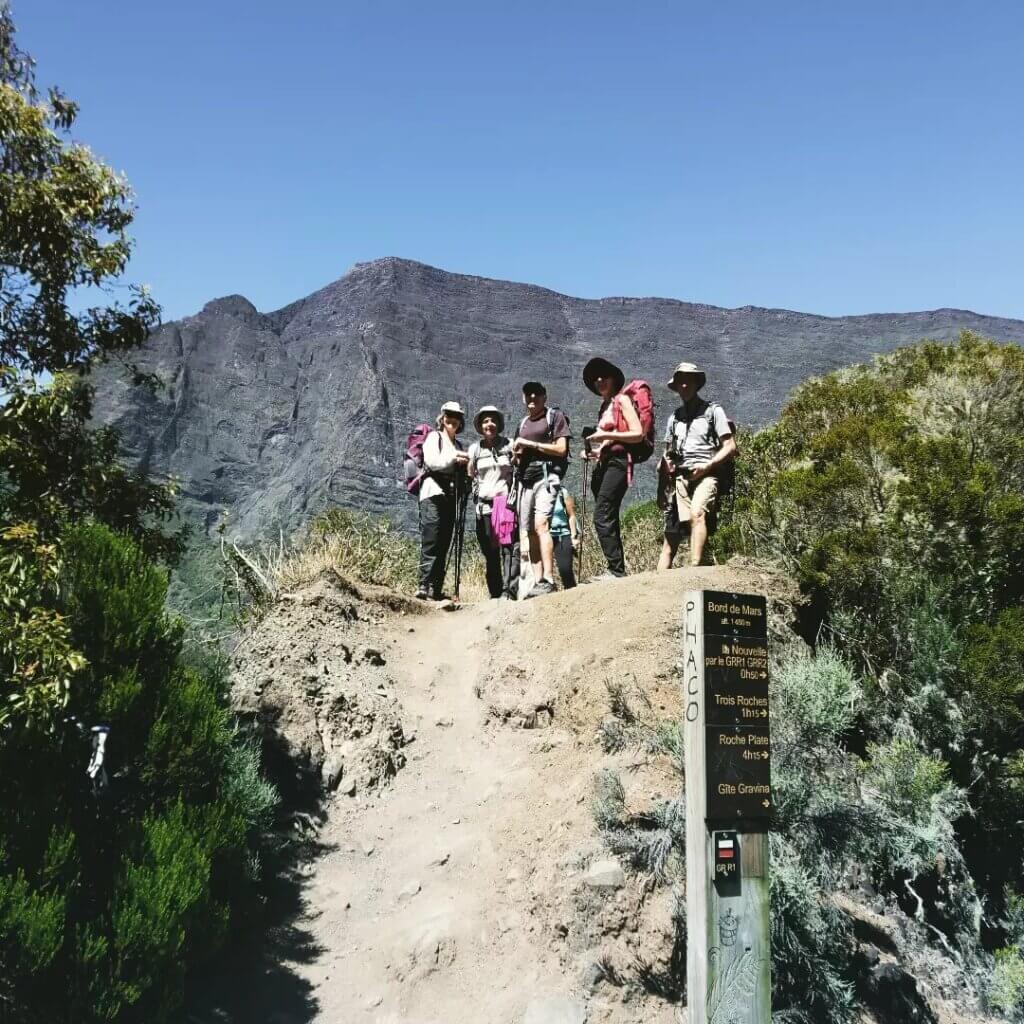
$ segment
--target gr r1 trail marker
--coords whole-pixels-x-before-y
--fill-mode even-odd
[[[683,707],[687,821],[687,955],[688,1019],[691,1024],[769,1024],[771,1015],[768,849],[767,835],[772,809],[767,605],[763,596],[712,591],[690,591],[684,597]]]

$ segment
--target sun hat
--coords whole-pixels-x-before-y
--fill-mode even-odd
[[[583,371],[583,380],[588,389],[596,394],[600,394],[595,385],[596,378],[600,376],[613,378],[614,384],[613,393],[618,393],[624,385],[626,379],[621,369],[602,357],[594,357],[586,365]]]
[[[480,408],[474,419],[474,426],[478,434],[483,434],[481,423],[485,415],[492,415],[497,421],[497,430],[499,434],[503,432],[504,428],[504,416],[498,408],[492,405],[485,405]]]
[[[706,384],[706,374],[694,364],[689,362],[681,362],[674,370],[671,378],[667,383],[668,388],[674,390],[676,386],[676,378],[680,376],[695,376],[699,378],[699,382],[697,386],[698,391]]]
[[[461,433],[464,428],[465,422],[465,412],[459,403],[454,401],[448,401],[441,406],[440,413],[442,417],[446,413],[458,416],[461,421],[460,425],[455,433]]]

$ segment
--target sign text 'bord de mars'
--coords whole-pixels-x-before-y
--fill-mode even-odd
[[[762,596],[713,591],[704,591],[704,630],[705,634],[728,635],[761,638],[767,638],[767,614],[766,599]]]

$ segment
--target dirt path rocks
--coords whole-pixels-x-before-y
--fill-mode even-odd
[[[656,977],[672,957],[674,892],[649,886],[610,854],[596,837],[592,808],[595,772],[609,761],[594,736],[608,705],[608,682],[629,678],[669,717],[679,707],[674,678],[683,591],[691,587],[778,593],[781,583],[753,569],[724,567],[625,578],[518,604],[487,602],[447,614],[326,579],[272,611],[240,649],[236,667],[235,704],[273,737],[274,749],[297,765],[302,785],[327,787],[326,813],[318,837],[325,852],[308,866],[302,924],[315,954],[290,966],[309,986],[316,1009],[300,1022],[369,1024],[477,1022],[499,1024],[669,1024],[680,1019],[673,995],[622,982],[641,963]],[[614,756],[627,781],[626,801],[641,807],[678,785],[664,767],[628,750]]]

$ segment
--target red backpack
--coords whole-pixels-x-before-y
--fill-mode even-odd
[[[429,424],[418,424],[408,436],[404,463],[405,477],[405,486],[408,494],[418,496],[421,485],[428,472],[424,466],[423,446],[426,439],[435,428]]]
[[[647,461],[655,450],[655,426],[654,411],[655,405],[650,385],[645,380],[635,379],[627,383],[619,393],[629,398],[636,409],[644,436],[641,441],[628,445],[627,447],[633,463],[637,464]],[[615,402],[616,430],[627,431],[628,427],[619,404]]]

